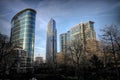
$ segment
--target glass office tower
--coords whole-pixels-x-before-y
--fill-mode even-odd
[[[56,24],[54,20],[52,19],[51,19],[48,24],[47,29],[47,35],[46,48],[46,62],[49,63],[55,63],[56,61],[57,45],[57,35]]]
[[[25,9],[21,11],[14,16],[11,21],[11,27],[12,25],[11,32],[11,42],[18,47],[19,47],[26,51],[27,60],[26,58],[26,60],[27,68],[31,68],[32,66],[34,55],[34,46],[35,30],[35,23],[36,11],[32,9]]]
[[[64,33],[60,34],[60,51],[66,53],[67,45],[67,33]]]

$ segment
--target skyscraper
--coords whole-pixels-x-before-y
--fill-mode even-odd
[[[60,46],[61,52],[64,52],[65,54],[67,47],[67,33],[64,33],[60,35]]]
[[[36,11],[32,9],[28,9],[30,8],[26,9],[25,9],[19,12],[12,18],[11,23],[12,28],[11,29],[11,39],[10,39],[13,44],[16,45],[26,51],[26,55],[27,57],[26,61],[27,65],[27,68],[32,68],[33,61],[34,55],[34,46],[35,30],[35,23]]]
[[[49,63],[55,63],[56,61],[57,45],[57,33],[55,20],[51,19],[50,20],[47,27],[47,35],[46,48],[46,62]]]
[[[85,23],[82,23],[78,24],[70,29],[70,40],[75,40],[73,39],[79,38],[84,41],[85,40],[93,39],[96,40],[96,34],[94,30],[94,22],[90,21],[89,21]]]
[[[66,36],[65,34],[61,34],[60,37],[60,44],[61,50],[63,53],[63,49],[66,49],[62,47],[66,45],[67,48],[67,53],[69,53],[68,47],[69,48],[71,46],[72,42],[76,40],[77,39],[81,40],[79,41],[83,44],[84,50],[86,48],[87,44],[87,42],[85,41],[92,40],[96,40],[96,34],[94,30],[94,23],[95,22],[89,21],[85,23],[81,23],[74,26],[66,33]],[[65,45],[63,45],[64,43]]]

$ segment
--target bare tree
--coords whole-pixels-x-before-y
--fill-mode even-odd
[[[81,64],[84,65],[81,63],[85,63],[84,55],[85,57],[83,45],[81,39],[75,39],[75,40],[71,42],[71,45],[69,49],[70,50],[71,58],[72,65],[74,65],[77,78],[79,79],[77,80],[80,80],[80,71],[79,70],[81,66]]]
[[[0,68],[0,72],[1,74],[0,75],[6,75],[7,72],[15,65],[17,60],[15,58],[13,61],[11,58],[9,62],[9,59],[12,54],[13,57],[14,53],[13,55],[13,50],[15,46],[14,46],[9,42],[8,41],[8,37],[6,35],[0,34],[0,66],[1,64]]]
[[[120,35],[119,27],[114,26],[116,25],[110,25],[112,26],[107,26],[103,29],[101,30],[103,34],[102,33],[101,39],[102,37],[102,42],[104,42],[104,49],[107,49],[107,53],[111,53],[113,55],[115,64],[117,68],[118,63],[117,65],[117,63],[118,59],[117,61],[117,56],[119,56],[120,48],[120,38],[119,40],[120,36],[119,33]]]
[[[120,58],[117,57],[120,56],[119,53],[120,55],[120,34],[119,36],[120,32],[120,30],[119,32],[120,28],[114,25],[109,25],[111,26],[104,26],[106,27],[101,30],[102,32],[101,39],[104,44],[103,47],[103,52],[106,54],[104,55],[108,54],[106,55],[110,54],[109,55],[108,57],[113,56],[110,58],[113,58],[113,61],[111,61],[115,64],[116,70],[118,74],[119,77],[119,73],[117,69],[118,67],[118,62]],[[113,66],[114,68],[114,65]]]

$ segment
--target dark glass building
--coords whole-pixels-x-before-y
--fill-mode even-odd
[[[31,68],[32,66],[34,55],[34,47],[35,31],[35,23],[36,11],[32,9],[28,9],[30,8],[26,9],[25,9],[21,11],[14,16],[11,21],[11,27],[12,25],[11,32],[11,39],[10,39],[13,44],[16,45],[18,46],[16,47],[19,47],[26,51],[26,57],[27,55],[26,63],[28,68]]]

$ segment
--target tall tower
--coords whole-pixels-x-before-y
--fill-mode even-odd
[[[46,62],[49,63],[55,63],[56,61],[57,45],[57,33],[55,20],[51,19],[50,20],[47,27],[47,35],[46,48]]]
[[[35,23],[36,11],[32,9],[28,9],[30,8],[26,9],[25,9],[19,12],[12,18],[11,23],[12,28],[11,29],[11,39],[10,39],[12,43],[16,45],[26,51],[27,60],[26,58],[27,69],[28,68],[32,68],[33,61],[34,55],[34,46],[35,30]]]

